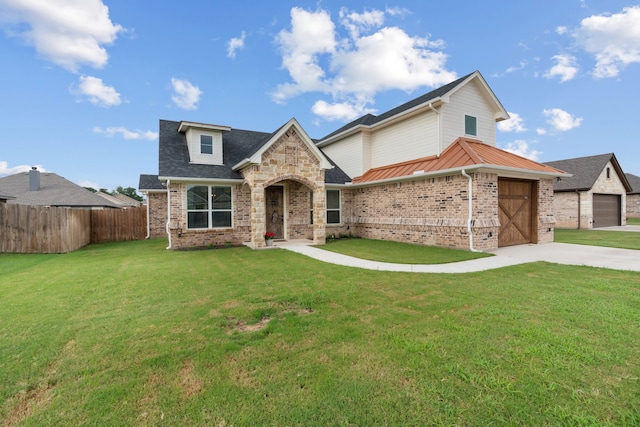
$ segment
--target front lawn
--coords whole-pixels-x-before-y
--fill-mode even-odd
[[[554,232],[554,242],[610,247],[640,250],[640,232],[597,230],[558,229],[556,228]]]
[[[246,248],[176,252],[165,250],[166,240],[93,245],[66,255],[0,255],[0,425],[49,426],[69,425],[142,426],[369,425],[533,425],[537,426],[640,425],[640,323],[640,274],[592,268],[535,263],[478,273],[449,275],[375,272],[327,264],[283,250],[254,251]]]
[[[327,244],[317,247],[330,251],[373,261],[406,264],[439,264],[463,261],[490,256],[492,256],[492,254],[445,248],[441,248],[390,241],[349,238],[348,239],[328,240]]]

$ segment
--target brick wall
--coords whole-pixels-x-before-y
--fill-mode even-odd
[[[468,210],[468,180],[460,174],[446,177],[428,178],[343,191],[343,224],[339,227],[327,226],[327,235],[333,232],[350,233],[365,238],[400,241],[418,244],[465,249],[469,249],[469,237],[467,228]],[[497,238],[499,230],[497,207],[497,175],[478,173],[473,175],[473,221],[472,230],[475,249],[492,249],[497,247]]]
[[[167,207],[167,193],[154,192],[147,195],[147,200],[149,212],[149,237],[153,238],[162,237],[166,237]]]
[[[627,218],[640,218],[640,194],[634,194],[632,195],[627,195],[626,206],[626,214]]]
[[[538,238],[537,243],[549,243],[554,241],[554,231],[557,219],[555,215],[554,206],[554,202],[553,179],[546,179],[538,181]]]

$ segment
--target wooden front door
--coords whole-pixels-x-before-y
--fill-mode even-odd
[[[281,186],[270,186],[265,189],[265,196],[266,214],[265,223],[267,232],[273,232],[275,235],[275,239],[284,239],[284,188]]]
[[[500,178],[498,184],[498,197],[500,230],[498,238],[498,246],[506,246],[530,243],[536,243],[537,229],[534,221],[536,209],[537,198],[534,197],[535,182],[530,181]]]

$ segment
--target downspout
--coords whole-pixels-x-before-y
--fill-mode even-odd
[[[462,175],[468,179],[468,210],[467,229],[469,237],[469,250],[472,252],[482,252],[482,251],[475,249],[473,245],[472,223],[472,219],[473,213],[472,208],[473,186],[472,177],[466,173],[464,169],[461,170]]]
[[[431,102],[428,105],[429,108],[436,113],[437,117],[437,157],[440,157],[441,153],[441,137],[440,132],[441,134],[440,125],[440,112],[434,108]]]
[[[167,180],[167,185],[166,183],[167,191],[167,215],[166,230],[168,237],[168,241],[169,243],[166,249],[171,249],[172,246],[171,241],[170,225],[171,219],[171,211],[170,206],[171,208],[170,199],[170,180]]]

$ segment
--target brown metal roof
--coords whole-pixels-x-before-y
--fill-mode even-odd
[[[482,141],[466,138],[458,138],[439,156],[431,156],[409,161],[371,169],[361,176],[352,179],[354,184],[385,180],[413,175],[415,173],[427,173],[465,167],[486,165],[504,167],[535,172],[551,173],[560,175],[565,173],[557,169],[480,142]]]

